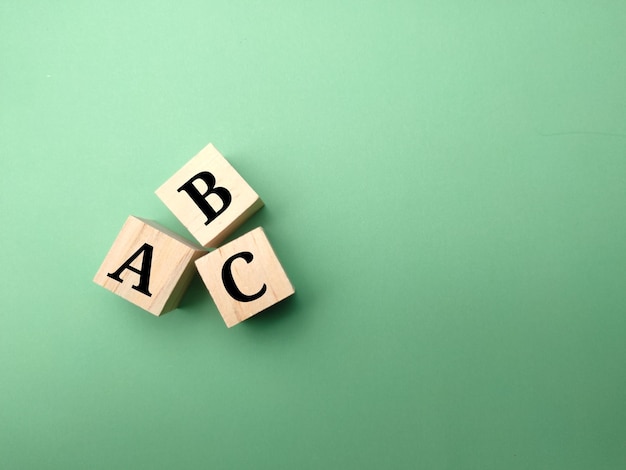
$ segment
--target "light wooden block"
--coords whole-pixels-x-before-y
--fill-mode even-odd
[[[126,221],[96,275],[94,282],[151,313],[158,316],[176,308],[195,273],[194,261],[207,251],[152,221],[130,216]]]
[[[294,290],[271,246],[262,228],[259,227],[200,258],[195,262],[197,269],[226,324],[229,328],[292,295]]]
[[[205,247],[217,247],[230,234],[255,212],[263,206],[263,202],[256,193],[211,143],[209,144],[179,170],[160,187],[156,190],[156,194],[197,240]]]

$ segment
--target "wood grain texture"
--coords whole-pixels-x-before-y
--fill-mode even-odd
[[[217,247],[229,235],[255,212],[263,206],[263,202],[257,194],[212,144],[209,144],[195,156],[154,192],[197,240],[202,245],[206,247]],[[185,183],[202,172],[208,172],[215,177],[215,187],[224,188],[229,192],[232,198],[229,205],[213,220],[206,224],[208,218],[190,196],[184,191],[179,190]],[[223,201],[214,194],[209,194],[206,199],[217,212],[224,206]],[[194,185],[202,194],[208,190],[207,186],[202,180],[194,181]]]
[[[154,315],[159,316],[176,308],[195,273],[194,261],[206,252],[195,244],[152,221],[129,216],[94,278],[94,282]],[[149,296],[133,287],[139,283],[141,275],[129,269],[124,270],[119,276],[122,282],[112,278],[107,274],[114,273],[146,243],[152,247],[151,265],[149,279]],[[145,254],[131,262],[130,266],[138,270],[142,270],[142,259]]]
[[[292,295],[295,291],[268,240],[263,229],[259,227],[249,232],[218,249],[207,254],[196,261],[196,267],[226,324],[229,328],[245,320]],[[232,278],[238,290],[245,295],[252,297],[263,292],[258,298],[248,301],[241,301],[234,298],[225,285],[223,275],[225,265],[232,274]],[[252,258],[248,260],[236,256],[246,252],[251,254]]]

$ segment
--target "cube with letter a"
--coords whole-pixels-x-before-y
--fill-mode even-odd
[[[216,247],[251,215],[263,206],[263,202],[256,193],[213,145],[209,144],[156,190],[156,194],[197,240],[205,247]]]
[[[294,290],[274,252],[262,228],[259,227],[221,247],[201,257],[195,262],[197,269],[226,324],[229,328],[292,295]]]
[[[94,282],[151,313],[157,316],[175,309],[195,273],[194,261],[207,251],[154,222],[130,216],[126,221],[96,275]]]

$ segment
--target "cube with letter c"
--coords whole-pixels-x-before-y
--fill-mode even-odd
[[[226,324],[229,328],[292,295],[295,291],[273,250],[262,228],[259,227],[196,260],[195,264],[200,275]]]
[[[197,240],[205,247],[216,247],[239,226],[264,204],[257,194],[212,144],[209,144],[156,190],[156,194]]]

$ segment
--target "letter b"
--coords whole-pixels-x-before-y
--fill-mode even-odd
[[[207,171],[203,171],[195,175],[184,184],[176,190],[179,192],[184,191],[191,197],[194,202],[203,212],[207,219],[203,225],[207,225],[228,208],[232,200],[231,194],[226,188],[220,187],[215,187],[216,181],[214,175]],[[206,199],[211,194],[216,194],[222,201],[222,206],[217,212]],[[201,179],[207,186],[206,192],[200,193],[194,182]]]

